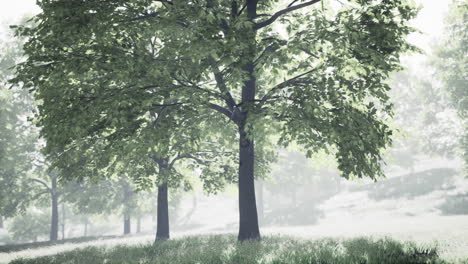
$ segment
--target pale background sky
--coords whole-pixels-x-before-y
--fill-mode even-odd
[[[427,49],[429,46],[431,41],[441,34],[443,29],[443,18],[448,9],[448,6],[451,0],[416,0],[416,3],[423,5],[423,8],[418,17],[414,22],[415,27],[416,27],[425,33],[425,35],[416,34],[411,36],[410,40],[422,48]],[[39,12],[40,10],[36,5],[36,0],[0,0],[0,23],[5,24],[16,23],[22,16]]]

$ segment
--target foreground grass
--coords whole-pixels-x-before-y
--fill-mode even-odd
[[[360,238],[347,240],[325,239],[309,241],[297,240],[278,236],[264,238],[259,242],[250,242],[238,243],[235,236],[229,235],[216,235],[214,236],[199,236],[189,237],[150,244],[130,246],[100,247],[89,247],[49,256],[32,259],[17,259],[9,263],[16,264],[24,263],[28,264],[81,263],[85,264],[98,263],[169,263],[173,264],[192,263],[208,264],[229,263],[235,264],[244,263],[269,263],[273,264],[316,263],[334,263],[338,264],[345,263],[377,263],[381,264],[392,263],[448,263],[439,258],[435,248],[422,248],[412,243],[403,243],[390,239],[380,239]]]

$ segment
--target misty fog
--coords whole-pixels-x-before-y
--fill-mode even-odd
[[[451,101],[442,82],[437,76],[436,55],[447,36],[448,15],[451,1],[419,0],[420,12],[410,24],[421,31],[412,33],[406,38],[422,51],[405,54],[401,59],[404,69],[391,74],[386,82],[391,88],[388,94],[394,106],[394,115],[389,127],[393,130],[392,146],[383,152],[381,163],[385,177],[342,177],[334,153],[322,150],[309,154],[303,145],[293,143],[286,147],[274,143],[261,150],[267,161],[255,167],[255,194],[258,222],[262,236],[276,235],[301,239],[374,237],[388,237],[403,241],[411,241],[439,247],[441,256],[449,260],[468,258],[468,182],[466,174],[466,121]],[[0,164],[5,172],[0,169],[0,204],[0,263],[6,263],[18,257],[33,258],[90,246],[149,243],[154,241],[158,218],[158,194],[162,189],[152,183],[152,179],[135,179],[130,176],[112,176],[110,180],[98,181],[83,175],[83,181],[65,181],[56,170],[48,170],[49,162],[40,150],[48,144],[30,119],[38,113],[36,103],[30,93],[19,88],[8,89],[2,84],[0,96],[0,134],[0,148]],[[168,202],[170,238],[174,239],[205,234],[236,234],[239,230],[239,194],[237,180],[228,179],[207,181],[215,191],[209,194],[202,178],[205,170],[190,163],[186,166],[175,167],[185,178],[177,188],[168,187]],[[23,23],[24,19],[40,12],[34,1],[3,0],[0,4],[0,71],[3,83],[15,76],[10,67],[27,59],[17,49],[18,43],[8,25]],[[43,249],[40,242],[65,240],[66,244],[59,244]],[[66,169],[84,172],[90,164],[80,164]],[[210,158],[223,163],[232,156],[218,154]],[[27,180],[6,176],[11,168]],[[30,249],[10,250],[16,246],[39,243]],[[51,221],[56,223],[56,238],[51,235]],[[21,191],[27,193],[27,202],[22,201]],[[330,1],[339,8],[343,5],[340,1]],[[466,71],[460,77],[466,86]],[[131,162],[125,163],[121,167],[133,166]],[[15,155],[1,157],[9,151]],[[14,118],[14,127],[7,125]],[[100,172],[105,167],[100,167],[93,172]],[[17,138],[28,138],[26,143]],[[49,206],[56,204],[56,211]],[[232,124],[225,122],[226,127]]]

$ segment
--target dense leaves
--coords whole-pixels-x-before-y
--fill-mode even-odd
[[[407,22],[417,14],[408,1],[352,1],[335,9],[325,1],[293,1],[288,5],[279,1],[235,0],[175,1],[85,1],[38,1],[43,12],[31,19],[35,26],[17,28],[17,34],[29,38],[23,49],[29,58],[17,67],[18,74],[13,81],[33,90],[36,98],[41,102],[37,119],[47,143],[46,151],[55,166],[65,169],[80,164],[93,167],[94,171],[84,176],[100,175],[102,171],[126,173],[144,187],[156,179],[157,184],[167,182],[176,187],[185,181],[170,165],[183,157],[191,161],[187,166],[202,166],[201,177],[209,191],[217,190],[226,182],[233,182],[235,158],[223,155],[237,149],[232,141],[239,140],[240,239],[258,238],[253,180],[255,165],[272,157],[267,148],[272,135],[279,135],[279,144],[286,146],[293,141],[304,147],[308,155],[321,150],[334,152],[343,176],[370,177],[374,179],[382,174],[381,153],[391,142],[392,131],[387,124],[392,116],[392,107],[388,100],[388,86],[385,81],[391,72],[400,69],[399,56],[414,49],[404,39],[412,31]]]

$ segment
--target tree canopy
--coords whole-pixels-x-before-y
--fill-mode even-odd
[[[361,0],[351,1],[336,8],[327,1],[316,0],[291,2],[247,0],[163,1],[138,0],[134,1],[58,1],[38,1],[43,12],[32,19],[36,26],[18,28],[17,34],[29,38],[23,49],[29,58],[17,67],[18,74],[13,81],[33,90],[36,97],[40,101],[38,121],[47,144],[46,153],[59,156],[78,142],[91,139],[109,140],[120,135],[135,135],[143,126],[146,117],[156,113],[155,118],[165,115],[157,111],[163,107],[171,109],[171,119],[177,122],[151,132],[155,134],[170,132],[175,138],[201,127],[204,134],[223,134],[239,140],[239,209],[240,217],[239,240],[260,238],[255,202],[254,170],[260,151],[255,152],[254,142],[260,150],[271,134],[279,135],[278,144],[286,146],[292,141],[304,147],[308,155],[323,149],[334,153],[343,176],[374,177],[382,176],[381,153],[391,142],[392,132],[387,123],[392,118],[392,107],[389,102],[387,78],[391,72],[400,69],[399,57],[403,53],[414,49],[404,38],[412,31],[407,22],[416,15],[415,9],[405,0]],[[160,139],[147,145],[163,152],[177,144],[171,140]],[[226,125],[209,125],[214,118],[223,118]],[[222,145],[223,137],[216,137],[216,143]],[[181,120],[187,120],[186,127]]]

